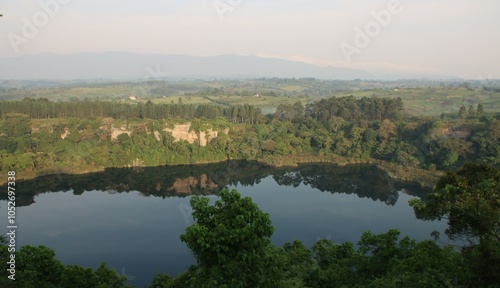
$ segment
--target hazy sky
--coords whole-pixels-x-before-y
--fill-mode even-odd
[[[474,79],[487,78],[500,78],[500,0],[341,0],[172,0],[3,0],[0,4],[0,56],[7,57],[49,52],[64,54],[79,52],[122,51],[145,53],[203,55],[239,54],[281,58],[317,64],[365,69],[375,74],[397,71],[450,75]],[[48,3],[47,8],[42,8],[42,3]]]

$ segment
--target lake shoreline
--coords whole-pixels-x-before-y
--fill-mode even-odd
[[[385,172],[390,179],[408,182],[414,182],[425,188],[433,188],[441,176],[445,175],[445,171],[432,171],[411,167],[407,167],[385,161],[374,159],[366,159],[354,158],[348,159],[338,156],[301,156],[297,157],[274,157],[268,160],[256,160],[258,161],[276,168],[290,166],[295,167],[301,164],[326,163],[334,164],[342,166],[362,164],[373,165]]]
[[[302,164],[312,164],[316,163],[327,164],[332,164],[342,166],[361,164],[373,165],[382,170],[392,179],[402,181],[416,183],[425,188],[433,188],[439,178],[446,173],[443,171],[431,171],[418,168],[401,166],[397,164],[375,159],[367,159],[353,158],[347,159],[343,157],[337,156],[305,155],[297,155],[288,157],[280,156],[275,156],[262,159],[250,159],[274,168],[291,167],[296,167]],[[42,176],[64,174],[69,174],[80,175],[97,172],[101,172],[109,168],[118,168],[147,167],[139,165],[129,165],[125,166],[91,166],[69,167],[36,171],[16,172],[16,180],[30,180]],[[159,166],[192,165],[197,165],[221,163],[230,160],[250,160],[248,159],[224,159],[226,160],[203,161],[197,161],[197,163],[189,163],[170,165],[156,165]],[[0,179],[0,185],[4,185],[7,179]]]

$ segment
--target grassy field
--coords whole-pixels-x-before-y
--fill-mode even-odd
[[[337,96],[345,96],[352,95],[356,97],[400,97],[403,101],[405,107],[405,111],[410,115],[415,116],[419,115],[424,116],[436,116],[445,113],[457,113],[463,104],[467,109],[471,104],[475,109],[480,102],[487,112],[500,112],[500,93],[493,93],[480,90],[470,90],[462,88],[410,88],[408,89],[398,89],[396,92],[394,89],[378,90],[360,91],[345,93]]]
[[[481,102],[486,112],[500,112],[500,92],[489,92],[482,89],[469,89],[462,87],[449,85],[422,87],[416,88],[403,85],[396,89],[394,85],[377,85],[371,82],[371,88],[360,84],[343,91],[336,91],[322,82],[314,84],[308,83],[301,84],[293,83],[284,84],[269,82],[234,80],[236,81],[196,81],[190,82],[158,84],[152,83],[135,83],[131,82],[68,86],[44,88],[0,90],[0,98],[5,100],[42,97],[54,101],[80,101],[86,99],[117,100],[127,100],[132,95],[137,97],[137,101],[145,103],[149,100],[156,104],[167,103],[179,103],[179,97],[184,104],[198,104],[239,105],[247,103],[262,109],[266,113],[272,112],[280,104],[291,104],[300,101],[303,105],[324,98],[333,96],[340,97],[352,95],[356,97],[401,97],[404,103],[406,112],[412,116],[438,116],[444,113],[458,113],[459,108],[463,105],[467,108],[471,105],[475,108]],[[351,82],[345,82],[352,86]]]
[[[152,103],[157,104],[178,104],[179,102],[179,98],[181,98],[183,104],[209,104],[213,102],[201,96],[186,96],[180,95],[178,96],[165,96],[158,98],[141,98],[137,100],[140,102],[146,102],[150,99]]]
[[[146,98],[137,100],[144,103],[150,100],[155,104],[170,103],[179,103],[179,98],[181,98],[183,104],[206,104],[225,105],[219,103],[226,103],[226,105],[238,105],[249,104],[261,109],[265,114],[273,112],[275,108],[282,104],[284,105],[297,103],[297,101],[301,102],[304,106],[311,101],[320,99],[320,97],[296,97],[274,96],[238,96],[232,95],[234,96],[165,96],[160,98],[146,99]]]

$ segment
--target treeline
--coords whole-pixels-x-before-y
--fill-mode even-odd
[[[308,104],[304,107],[300,102],[286,105],[282,104],[278,106],[274,115],[274,119],[287,122],[300,122],[305,119],[313,119],[323,123],[328,123],[331,119],[340,118],[346,121],[380,121],[386,119],[394,121],[399,120],[402,116],[404,106],[401,98],[370,98],[364,97],[359,99],[352,96],[348,97],[333,97]]]
[[[380,121],[385,119],[394,120],[398,120],[401,118],[404,106],[401,98],[370,98],[364,97],[360,99],[351,96],[349,97],[334,97],[327,99],[323,99],[306,106],[305,116],[313,118],[323,122],[327,122],[334,117],[338,117],[342,118],[346,121],[372,120],[376,120]]]
[[[245,123],[249,124],[264,123],[266,119],[259,108],[248,104],[231,106],[223,105],[201,104],[197,105],[189,104],[182,104],[182,98],[179,98],[179,104],[154,104],[150,101],[143,103],[137,103],[102,101],[56,102],[52,102],[45,98],[34,99],[26,98],[21,101],[12,101],[0,102],[0,118],[4,120],[8,113],[18,113],[27,115],[31,119],[76,118],[101,118],[110,117],[116,119],[163,119],[175,117],[189,120],[196,118],[216,119],[222,117],[233,123]],[[335,97],[308,104],[304,107],[299,101],[292,105],[279,105],[273,118],[283,121],[299,121],[304,118],[310,118],[325,122],[335,117],[340,117],[347,121],[356,120],[381,120],[385,119],[398,120],[401,116],[403,105],[401,98],[370,98],[364,97],[360,99],[351,96],[349,97]]]
[[[4,101],[0,102],[0,118],[5,120],[7,113],[18,113],[26,115],[31,119],[77,118],[88,119],[104,118],[109,117],[116,119],[155,119],[180,118],[189,120],[198,118],[215,119],[219,117],[225,118],[232,123],[245,123],[252,124],[258,122],[262,122],[263,117],[260,109],[248,104],[227,107],[209,104],[201,104],[197,105],[189,104],[154,104],[150,101],[143,103],[135,103],[104,101],[55,102],[50,101],[45,98],[31,99],[33,98],[26,98],[21,101]]]

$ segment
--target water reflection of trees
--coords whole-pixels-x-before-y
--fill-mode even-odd
[[[394,205],[397,201],[399,193],[395,186],[395,182],[388,178],[385,173],[374,166],[356,165],[342,167],[322,164],[323,165],[310,165],[302,166],[295,170],[273,175],[273,177],[279,185],[283,185],[297,187],[301,184],[307,185],[323,192],[338,193],[355,194],[362,198],[369,198],[375,201],[380,201],[384,202],[388,205]]]
[[[191,195],[203,195],[216,194],[225,187],[238,185],[251,186],[258,184],[264,178],[271,176],[280,185],[297,187],[302,184],[310,186],[323,192],[355,194],[361,197],[384,202],[389,205],[394,205],[398,198],[398,191],[404,188],[409,194],[419,196],[426,192],[417,186],[409,183],[399,183],[388,178],[384,172],[373,166],[361,165],[356,165],[341,167],[329,164],[308,164],[293,168],[273,168],[254,161],[230,161],[216,164],[128,168],[109,168],[102,172],[79,175],[62,174],[42,176],[35,179],[24,181],[18,181],[16,189],[16,201],[18,206],[26,206],[35,202],[34,198],[37,194],[72,190],[75,195],[80,195],[86,191],[106,191],[110,193],[121,193],[133,191],[138,191],[145,196],[166,197],[185,197]],[[7,194],[0,194],[0,200],[6,200]],[[6,191],[6,187],[1,187],[2,191]]]

